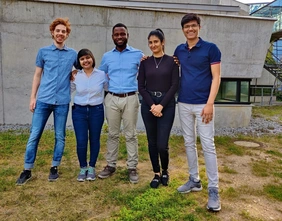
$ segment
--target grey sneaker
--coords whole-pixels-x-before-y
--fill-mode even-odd
[[[188,182],[179,187],[178,187],[177,191],[181,193],[188,193],[192,191],[201,191],[202,189],[201,181],[195,182],[195,181],[190,175]]]
[[[82,169],[81,167],[80,172],[77,178],[77,181],[82,182],[84,182],[87,176],[87,168],[85,167],[83,168]]]
[[[113,174],[116,170],[116,169],[117,168],[113,167],[107,165],[104,169],[104,170],[101,171],[98,175],[98,177],[103,179],[106,178],[107,178]]]
[[[130,182],[136,184],[134,183],[138,183],[139,179],[138,174],[136,169],[128,169],[129,177]]]
[[[19,178],[17,179],[16,184],[17,185],[23,185],[32,177],[31,172],[31,170],[23,170],[23,172],[21,173]]]
[[[89,167],[88,170],[87,176],[86,180],[90,181],[94,181],[96,179],[95,168],[93,167]]]
[[[221,206],[218,190],[218,188],[214,187],[210,187],[208,190],[209,197],[207,205],[207,208],[208,210],[217,212],[221,210]]]
[[[58,178],[59,177],[58,170],[57,166],[54,166],[50,168],[50,172],[48,180],[51,182],[56,181]]]

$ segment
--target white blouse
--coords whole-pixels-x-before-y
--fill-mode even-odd
[[[78,71],[75,77],[74,81],[71,82],[71,90],[72,94],[75,90],[76,92],[74,98],[74,103],[80,105],[84,106],[87,105],[92,105],[90,106],[97,105],[103,103],[104,99],[104,90],[107,90],[108,86],[108,78],[104,72],[95,68],[94,67],[93,71],[89,77],[86,74],[83,70],[83,69]]]

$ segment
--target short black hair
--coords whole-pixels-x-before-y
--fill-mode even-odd
[[[156,29],[150,32],[148,36],[148,41],[151,36],[155,36],[159,38],[161,42],[163,42],[165,38],[164,35],[163,31],[162,30],[158,28],[159,29]]]
[[[196,14],[194,13],[188,13],[184,16],[183,17],[181,21],[181,25],[183,29],[183,26],[187,23],[191,21],[197,21],[198,25],[200,25],[201,21],[200,17]]]
[[[114,25],[112,29],[112,33],[113,33],[115,28],[118,27],[123,27],[127,30],[128,30],[126,26],[127,25],[125,25],[122,23],[116,23],[118,24]]]
[[[92,58],[93,62],[92,66],[94,69],[95,65],[95,59],[92,53],[89,49],[82,49],[78,52],[77,59],[77,66],[76,68],[81,70],[82,69],[83,69],[81,65],[80,66],[80,62],[79,59],[83,56],[88,55]]]

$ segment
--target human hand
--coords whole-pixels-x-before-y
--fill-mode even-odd
[[[31,112],[35,112],[34,111],[36,104],[36,99],[35,98],[31,98],[30,101],[30,103],[29,108]]]
[[[79,70],[73,70],[70,75],[70,80],[73,81],[75,80],[75,77],[78,71]]]
[[[202,119],[202,123],[203,121],[206,125],[207,124],[211,121],[212,121],[213,117],[213,113],[214,105],[212,104],[206,104],[201,113]]]
[[[162,115],[161,110],[162,112],[163,106],[159,104],[157,105],[156,106],[155,104],[151,106],[151,110],[150,110],[154,116],[159,117],[163,116]]]
[[[140,61],[140,62],[145,60],[149,58],[149,56],[147,56],[143,55],[143,56]]]
[[[179,67],[180,65],[179,59],[175,56],[173,56],[175,64],[176,63]]]

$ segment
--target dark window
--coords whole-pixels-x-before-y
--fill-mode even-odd
[[[223,78],[222,77],[220,86],[215,102],[216,103],[221,104],[219,103],[238,104],[250,104],[250,83],[251,79],[235,79]]]

